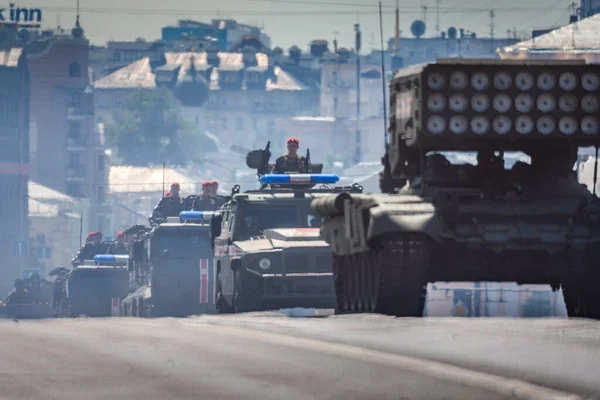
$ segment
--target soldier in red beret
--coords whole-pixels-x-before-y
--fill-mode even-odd
[[[302,156],[298,155],[299,141],[296,137],[292,137],[287,140],[287,145],[288,153],[277,158],[272,172],[277,174],[294,173],[308,173],[308,167],[306,158]]]

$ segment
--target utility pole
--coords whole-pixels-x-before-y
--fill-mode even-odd
[[[356,147],[354,159],[356,165],[360,162],[361,150],[360,118],[360,60],[361,38],[361,33],[359,24],[358,23],[354,25],[355,37],[356,61]]]
[[[489,14],[490,20],[490,36],[491,40],[490,43],[491,47],[491,51],[494,51],[494,38],[495,18],[495,13],[493,9],[491,9]]]
[[[441,0],[436,0],[436,27],[435,25],[436,32],[436,36],[439,37],[440,35],[440,6]]]

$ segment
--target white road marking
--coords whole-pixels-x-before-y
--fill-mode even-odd
[[[188,321],[182,322],[187,325],[206,330],[211,330],[218,335],[228,335],[243,338],[249,338],[273,344],[302,349],[309,349],[337,356],[384,365],[451,382],[485,390],[513,398],[528,400],[583,400],[579,396],[545,387],[524,381],[486,373],[440,362],[422,359],[414,357],[368,349],[360,347],[286,335],[230,326],[200,324]]]

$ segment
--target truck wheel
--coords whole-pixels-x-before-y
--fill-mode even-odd
[[[422,317],[428,278],[430,248],[428,239],[422,235],[414,234],[396,234],[383,238],[377,244],[377,249],[380,275],[375,312],[383,314],[401,317]]]
[[[597,288],[596,284],[597,280],[596,274],[582,275],[566,278],[563,284],[563,293],[569,318],[581,318],[600,319],[600,293]]]
[[[261,310],[262,296],[262,291],[253,290],[257,286],[262,287],[262,285],[253,285],[252,279],[256,279],[248,274],[238,271],[234,272],[234,281],[233,308],[235,313],[252,312]]]

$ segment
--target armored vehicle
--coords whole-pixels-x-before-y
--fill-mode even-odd
[[[343,194],[313,201],[312,214],[325,218],[321,230],[334,253],[333,265],[336,282],[338,313],[373,312],[402,316],[422,316],[425,284],[437,281],[505,281],[523,284],[549,283],[553,289],[563,288],[570,316],[600,317],[600,293],[597,288],[600,271],[600,232],[598,198],[577,182],[574,170],[578,147],[595,146],[597,155],[600,142],[600,67],[572,61],[515,62],[492,60],[439,60],[435,63],[397,70],[391,82],[389,143],[384,157],[380,183],[383,194],[363,195]],[[515,163],[511,169],[505,162],[509,152],[520,152],[524,161]],[[467,156],[470,152],[477,152],[477,163],[460,162],[458,155]],[[458,162],[449,162],[453,155]]]
[[[181,317],[202,313],[214,313],[214,288],[213,255],[210,238],[210,223],[213,213],[200,211],[182,211],[178,217],[169,217],[163,222],[150,229],[139,229],[130,247],[129,271],[130,275],[130,290],[122,303],[121,314],[127,316],[154,317],[166,316]]]
[[[116,255],[102,254],[95,256],[93,262],[87,261],[68,272],[65,277],[57,277],[57,284],[63,287],[55,287],[54,293],[59,297],[55,303],[55,310],[59,312],[58,316],[67,317],[84,315],[90,317],[102,317],[119,316],[119,300],[127,294],[128,284],[127,264],[128,260],[128,255]]]
[[[268,174],[269,144],[265,150],[259,150],[249,154],[247,160],[248,167],[257,169],[261,187],[257,190],[250,190],[243,193],[235,193],[213,218],[212,231],[216,270],[216,299],[218,312],[245,312],[287,307],[335,308],[335,299],[331,263],[331,248],[321,237],[319,231],[320,219],[310,215],[309,205],[312,200],[333,193],[360,193],[363,189],[357,185],[350,187],[332,187],[338,180],[338,176],[323,174]],[[319,165],[314,169],[321,170],[323,166]]]
[[[11,318],[24,319],[47,318],[53,317],[52,300],[52,282],[42,279],[39,275],[35,274],[27,279],[19,279],[15,281],[15,289],[5,300],[5,309],[7,316]]]

